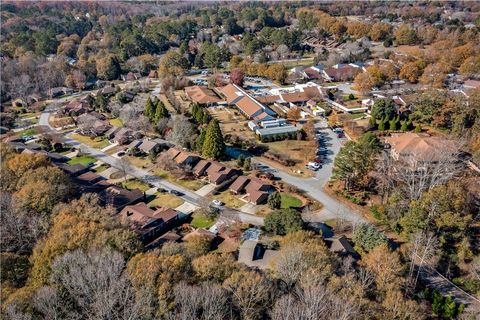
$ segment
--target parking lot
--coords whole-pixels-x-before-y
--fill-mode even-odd
[[[319,147],[326,150],[323,155],[320,155],[321,163],[322,167],[316,172],[315,178],[323,183],[327,181],[331,175],[332,170],[333,166],[333,162],[336,155],[339,151],[342,145],[346,140],[346,138],[340,138],[329,128],[325,128],[327,129],[318,130],[319,134],[317,139]]]

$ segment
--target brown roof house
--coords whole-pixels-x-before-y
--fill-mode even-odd
[[[126,206],[140,201],[144,199],[144,193],[139,189],[129,190],[113,185],[112,185],[107,188],[99,192],[100,201],[103,205],[110,206],[114,208],[118,211],[122,209]]]
[[[199,104],[202,105],[210,106],[215,105],[222,100],[216,95],[214,91],[210,89],[205,86],[191,86],[189,87],[185,87],[185,93],[188,98],[194,102]]]
[[[127,205],[119,213],[118,217],[122,224],[130,224],[133,231],[139,235],[141,241],[147,243],[151,241],[175,227],[179,219],[178,211],[165,207],[158,207],[154,209],[149,208],[143,201],[134,205]]]
[[[263,180],[253,176],[240,176],[234,181],[230,187],[230,189],[233,193],[238,194],[246,193],[247,197],[245,198],[250,202],[256,204],[261,204],[266,203],[268,198],[269,194],[275,190],[273,186],[267,182]]]
[[[211,241],[213,241],[216,237],[217,236],[213,233],[203,228],[198,228],[193,231],[186,234],[182,239],[184,241],[189,241],[192,237],[196,237],[200,236],[201,237],[205,237]]]
[[[104,120],[100,120],[95,114],[85,113],[76,118],[78,129],[82,135],[86,135],[95,137],[102,135],[110,130],[112,126],[110,125],[108,121]]]
[[[451,158],[458,153],[458,148],[454,141],[443,139],[445,138],[431,136],[427,134],[409,132],[407,133],[394,135],[385,139],[391,148],[390,153],[393,158],[397,160],[407,160],[412,159],[423,162],[436,162],[445,159]]]
[[[337,254],[341,256],[347,256],[349,255],[356,258],[358,257],[358,254],[351,245],[346,237],[342,235],[343,236],[334,236],[329,238],[325,238],[325,242],[326,242],[328,246],[330,251]]]
[[[200,160],[199,156],[195,154],[190,152],[184,151],[174,148],[170,148],[166,153],[168,157],[169,158],[174,161],[179,165],[183,166],[187,166],[187,165],[192,167]]]
[[[210,161],[210,165],[208,167],[205,171],[208,177],[209,182],[214,184],[216,185],[220,185],[235,177],[238,173],[237,170],[231,169],[216,161]]]
[[[83,99],[81,100],[73,100],[69,103],[63,108],[63,113],[67,115],[76,116],[80,115],[87,112],[90,108],[90,105],[87,100]]]
[[[58,163],[57,166],[58,167],[64,171],[67,174],[72,177],[78,176],[85,173],[89,171],[89,168],[81,164],[70,165],[61,163]]]
[[[250,267],[262,269],[268,269],[272,267],[276,260],[280,251],[267,249],[263,244],[255,240],[245,240],[241,245],[239,249],[238,262],[243,263]]]
[[[266,107],[261,103],[254,98],[243,89],[239,86],[234,84],[230,84],[220,89],[225,96],[227,103],[230,105],[235,105],[247,118],[259,121],[264,120],[273,120],[276,114],[270,109]]]
[[[112,140],[115,142],[116,142],[121,145],[123,145],[129,143],[133,140],[134,140],[134,134],[133,130],[123,127],[125,128],[120,128],[115,134]]]
[[[358,73],[365,71],[365,68],[359,65],[352,63],[347,64],[337,64],[331,67],[325,68],[322,73],[324,78],[329,81],[342,81],[353,80]]]

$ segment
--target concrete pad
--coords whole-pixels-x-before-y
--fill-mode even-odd
[[[119,170],[113,167],[111,167],[99,173],[99,175],[100,175],[105,178],[108,179],[109,179],[110,175],[114,173],[119,171]]]
[[[105,152],[117,146],[118,146],[118,142],[116,142],[100,150],[103,152]]]
[[[200,190],[195,191],[195,193],[201,196],[206,196],[214,190],[216,186],[213,184],[208,184],[199,189]]]
[[[256,205],[255,205],[251,203],[248,203],[238,209],[239,211],[250,214],[256,214]]]
[[[145,191],[145,194],[148,195],[155,195],[153,194],[157,193],[157,189],[159,188],[154,187],[152,188],[151,188]]]
[[[189,214],[193,212],[194,211],[200,207],[198,207],[188,202],[184,202],[183,204],[175,208],[175,210],[179,211],[185,214]]]

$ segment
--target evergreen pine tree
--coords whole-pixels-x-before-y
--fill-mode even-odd
[[[422,128],[420,124],[417,124],[415,127],[414,132],[416,133],[420,133],[422,132]]]
[[[385,124],[384,119],[379,119],[377,123],[378,123],[378,130],[380,131],[384,131],[385,129]]]
[[[456,309],[456,304],[452,298],[450,297],[452,296],[447,296],[444,301],[443,306],[443,318],[447,319],[451,319],[454,318]]]
[[[108,99],[103,93],[99,92],[96,97],[95,100],[94,104],[95,108],[99,110],[101,112],[106,112],[107,110],[108,103]]]
[[[279,192],[274,192],[270,194],[267,201],[268,205],[271,209],[280,209],[281,205],[281,197]]]
[[[394,118],[393,119],[389,121],[389,129],[393,131],[399,130],[398,129],[397,124],[397,120],[398,119]]]
[[[207,112],[203,112],[201,123],[204,123],[205,124],[210,122],[211,118],[210,116]]]
[[[203,146],[205,141],[206,134],[206,130],[202,130],[200,134],[197,138],[195,144],[195,148],[197,152],[202,153]]]
[[[202,153],[204,157],[210,158],[217,159],[221,158],[224,154],[225,148],[224,140],[219,124],[218,120],[212,119],[208,125],[206,132],[205,140],[202,149]]]
[[[169,116],[168,110],[166,109],[165,105],[161,102],[159,102],[156,107],[156,109],[154,117],[154,123],[158,123],[161,119],[166,118]]]
[[[440,316],[441,316],[443,310],[444,300],[443,296],[437,291],[439,290],[435,290],[433,293],[432,310],[435,315]]]
[[[403,132],[406,132],[408,129],[408,121],[406,120],[402,121],[401,122],[401,126],[400,130]]]
[[[153,107],[154,109],[153,103],[150,97],[149,97],[146,102],[144,112],[144,116],[150,119],[151,119],[152,115]]]
[[[243,166],[244,170],[249,171],[251,170],[251,158],[249,157],[247,157],[244,162]]]

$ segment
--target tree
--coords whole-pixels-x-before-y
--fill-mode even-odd
[[[411,29],[408,25],[404,24],[401,24],[395,31],[395,39],[398,45],[411,45],[415,43],[417,39],[417,36],[415,30]]]
[[[412,83],[416,83],[422,74],[425,67],[425,63],[421,60],[417,60],[419,61],[410,62],[403,65],[400,71],[399,75],[400,79],[403,79],[408,81]]]
[[[264,310],[268,307],[270,299],[271,285],[264,275],[256,271],[252,271],[238,270],[240,271],[233,272],[231,276],[225,280],[222,286],[230,292],[231,292],[235,306],[239,309],[243,319],[262,319]]]
[[[159,101],[156,107],[155,114],[153,118],[154,123],[156,124],[162,119],[167,118],[169,117],[169,113],[165,106],[163,102]]]
[[[300,213],[293,209],[281,209],[279,210],[275,210],[271,212],[266,216],[264,221],[265,225],[264,227],[266,231],[271,233],[275,235],[285,235],[291,232],[299,231],[303,229],[303,220]]]
[[[384,244],[388,242],[388,240],[384,233],[379,231],[373,226],[365,224],[361,224],[355,228],[352,240],[355,244],[361,248],[366,251],[370,251],[376,247],[380,245]]]
[[[202,150],[202,155],[208,158],[219,159],[224,156],[225,149],[225,145],[224,140],[219,124],[218,120],[212,119],[208,125]]]
[[[117,57],[112,54],[108,54],[107,56],[101,59],[97,59],[96,67],[97,69],[97,75],[101,78],[107,80],[114,80],[119,78],[121,74],[121,69],[120,64]]]
[[[171,129],[167,134],[166,138],[176,144],[186,148],[192,144],[194,131],[192,125],[187,118],[181,115],[172,116],[169,122],[169,126]]]
[[[267,203],[271,209],[280,209],[281,205],[281,197],[279,192],[274,192],[269,195]]]
[[[422,132],[422,128],[420,124],[417,124],[414,129],[415,134],[416,133],[420,133]]]
[[[394,117],[396,113],[396,108],[393,100],[391,99],[377,99],[372,107],[371,115],[374,120],[384,119],[386,117],[390,119]]]
[[[392,288],[398,287],[401,285],[402,279],[400,276],[403,270],[403,267],[400,261],[399,253],[390,251],[387,245],[383,244],[378,246],[362,257],[362,265],[375,275],[376,284],[380,290],[388,291]]]
[[[239,68],[234,68],[230,73],[230,78],[232,82],[233,83],[240,86],[243,86],[244,78],[244,74],[243,70]]]
[[[107,112],[108,110],[108,105],[109,101],[107,97],[101,92],[98,92],[95,98],[94,107],[97,109],[101,112]]]
[[[169,50],[162,57],[159,62],[159,71],[161,75],[168,75],[179,76],[183,75],[188,67],[188,61],[179,53],[173,50]]]
[[[144,110],[144,114],[147,118],[152,119],[156,111],[156,106],[152,101],[150,97],[148,97],[146,101],[145,107]]]
[[[222,282],[232,274],[237,268],[235,260],[231,254],[223,254],[221,255],[212,253],[210,254],[204,255],[197,258],[192,261],[192,266],[196,276],[202,281],[209,281]]]
[[[195,144],[195,150],[200,153],[202,152],[204,143],[205,141],[206,134],[206,130],[201,130],[200,134],[197,138]]]

